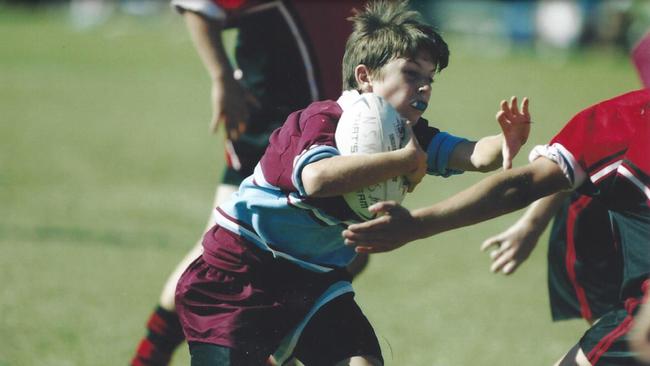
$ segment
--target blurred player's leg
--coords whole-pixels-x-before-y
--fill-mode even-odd
[[[650,279],[647,279],[642,286],[644,293],[643,299],[641,301],[638,311],[635,315],[633,328],[630,334],[630,347],[636,354],[637,359],[650,365]]]
[[[578,344],[576,344],[562,359],[557,362],[554,366],[592,366],[591,364]]]

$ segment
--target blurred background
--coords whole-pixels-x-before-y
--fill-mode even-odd
[[[167,275],[196,239],[211,208],[213,190],[221,172],[223,137],[208,134],[210,83],[190,41],[181,18],[163,1],[77,1],[0,0],[0,329],[0,365],[126,365],[145,330],[144,323]],[[500,100],[514,95],[530,97],[534,124],[529,142],[515,162],[521,166],[533,145],[547,142],[576,112],[596,102],[642,86],[628,52],[650,27],[650,1],[414,1],[412,5],[441,30],[451,49],[450,66],[437,77],[426,117],[439,128],[471,139],[499,132],[494,117]],[[496,220],[424,240],[392,253],[373,256],[369,267],[356,282],[358,300],[377,330],[387,365],[550,365],[578,340],[588,325],[580,320],[551,323],[546,289],[545,236],[531,258],[511,277],[490,274],[488,256],[477,250],[484,239],[504,229],[519,216],[519,212]],[[482,178],[480,174],[466,174],[452,179],[430,178],[404,201],[409,208],[438,201]],[[187,352],[181,351],[174,357],[174,365],[189,364]]]

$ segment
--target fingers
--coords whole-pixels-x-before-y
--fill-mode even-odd
[[[505,100],[501,100],[500,106],[501,110],[497,113],[501,115],[500,118],[502,118],[498,121],[502,122],[506,122],[510,120],[512,120],[513,116],[510,110],[508,103],[509,102]]]
[[[506,115],[507,114],[503,111],[498,111],[496,115],[496,118],[498,122],[502,125],[507,124],[508,122]]]
[[[510,100],[510,110],[512,114],[517,115],[519,114],[519,111],[517,103],[517,98],[516,96],[512,96]]]
[[[386,252],[389,250],[374,246],[356,246],[354,251],[360,254],[373,254]]]
[[[502,235],[498,235],[484,241],[481,246],[480,249],[485,252],[491,248],[494,248],[489,254],[492,263],[490,266],[490,270],[492,273],[496,273],[500,272],[507,275],[513,273],[519,265],[519,263],[516,257],[516,252],[515,248],[512,248],[509,242],[503,239]]]
[[[501,272],[506,275],[511,275],[509,274],[513,274],[517,267],[518,269],[519,263],[514,259],[505,264],[503,267]]]
[[[227,135],[230,140],[235,141],[239,139],[240,137],[246,130],[247,125],[245,121],[249,115],[245,112],[243,116],[238,115],[235,117],[228,116],[224,116],[226,131]]]
[[[529,101],[528,97],[524,97],[523,101],[522,102],[522,110],[524,115],[530,123],[529,103]]]
[[[484,252],[488,249],[494,246],[499,247],[502,241],[500,238],[500,235],[499,235],[489,238],[483,242],[480,248],[480,250]]]
[[[503,248],[494,251],[491,255],[493,262],[489,270],[494,273],[497,273],[503,269],[505,265],[513,260],[514,252],[511,248]]]
[[[497,120],[502,123],[507,122],[511,122],[519,117],[524,116],[528,122],[530,121],[529,104],[529,99],[525,96],[521,104],[521,112],[518,106],[518,100],[516,96],[512,96],[509,101],[502,100],[500,104],[500,110],[497,114]]]
[[[370,206],[368,209],[370,212],[378,215],[389,211],[394,208],[398,206],[397,202],[393,201],[381,201]]]

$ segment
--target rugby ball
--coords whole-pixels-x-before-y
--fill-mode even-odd
[[[335,141],[341,155],[368,154],[393,151],[404,147],[407,140],[405,122],[394,108],[382,98],[372,93],[365,93],[344,109],[336,128]],[[380,201],[393,200],[399,202],[403,200],[408,188],[407,182],[404,177],[400,176],[389,180],[348,193],[343,195],[344,200],[356,215],[362,220],[370,220],[375,216],[368,211],[368,207]]]

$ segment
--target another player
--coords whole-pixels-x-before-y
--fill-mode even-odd
[[[352,8],[362,6],[362,0],[331,1],[269,1],[173,0],[172,4],[183,16],[195,47],[210,77],[212,84],[211,100],[213,112],[210,130],[215,133],[222,124],[226,129],[226,152],[227,166],[215,193],[213,208],[225,201],[237,188],[243,179],[250,175],[265,150],[271,132],[282,124],[290,112],[305,107],[311,102],[323,99],[336,99],[340,93],[341,77],[340,71],[345,42],[351,31],[351,25],[345,18],[351,14]],[[184,339],[174,306],[174,292],[181,273],[202,251],[200,239],[176,267],[167,280],[160,296],[159,304],[149,318],[146,335],[140,342],[131,364],[135,366],[154,365],[167,365],[173,352]],[[231,65],[222,42],[222,31],[227,28],[238,28],[235,56],[236,65]],[[348,269],[354,276],[362,271],[367,262],[367,256],[358,256]],[[211,214],[205,230],[215,223]]]
[[[530,128],[526,100],[520,113],[516,100],[503,104],[512,118],[502,122],[503,135],[488,136],[474,143],[439,131],[420,118],[428,104],[434,75],[448,64],[448,46],[433,29],[421,21],[418,13],[408,10],[406,2],[375,2],[354,18],[354,31],[348,40],[343,61],[344,93],[338,100],[317,102],[290,115],[282,127],[271,135],[270,144],[252,176],[243,181],[236,195],[215,210],[216,225],[207,232],[203,241],[204,252],[182,275],[177,288],[176,305],[190,348],[193,365],[261,364],[275,350],[279,364],[293,355],[308,365],[331,365],[347,362],[363,365],[382,365],[383,360],[374,330],[355,302],[349,276],[345,268],[355,257],[354,249],[345,246],[340,235],[341,226],[354,217],[340,195],[396,176],[406,176],[413,187],[419,183],[425,173],[448,175],[465,170],[485,170],[510,165],[511,159],[526,139]],[[339,155],[334,142],[336,124],[346,106],[358,99],[361,92],[371,92],[383,98],[409,121],[409,143],[397,151],[367,155]]]
[[[553,321],[581,317],[591,324],[618,303],[622,274],[622,258],[607,209],[599,201],[587,196],[576,193],[559,193],[541,199],[533,203],[523,216],[512,226],[504,232],[486,240],[481,247],[482,251],[494,248],[490,253],[492,260],[491,271],[511,274],[526,260],[535,247],[539,238],[552,218],[553,223],[549,239],[548,256],[548,282],[551,310]]]
[[[650,141],[650,90],[638,90],[594,105],[577,114],[548,145],[535,147],[530,157],[531,163],[526,166],[497,174],[438,204],[411,212],[393,203],[380,203],[371,208],[374,212],[386,214],[374,220],[350,226],[343,234],[347,244],[355,246],[358,252],[380,252],[395,249],[410,241],[487,220],[526,206],[539,198],[565,190],[578,190],[601,202],[609,211],[612,221],[618,230],[623,261],[623,275],[621,297],[616,307],[605,314],[585,334],[578,343],[561,361],[560,365],[638,365],[627,343],[628,333],[634,322],[633,318],[644,295],[648,293],[650,268],[650,157],[648,145]],[[507,116],[510,111],[499,112]]]

